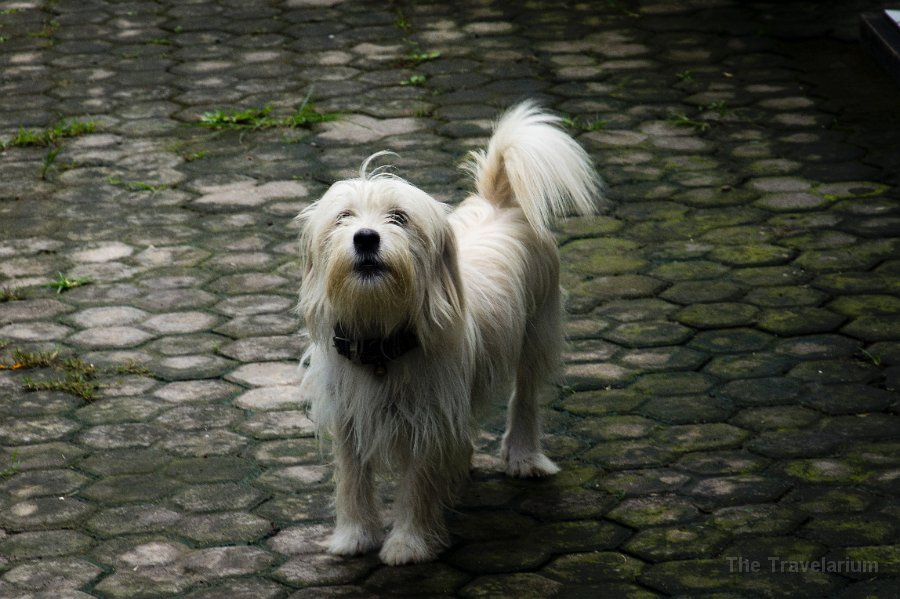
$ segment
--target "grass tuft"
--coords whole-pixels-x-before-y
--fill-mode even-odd
[[[5,150],[14,147],[46,147],[59,143],[62,139],[80,136],[96,131],[97,125],[95,121],[83,121],[75,119],[62,119],[53,126],[42,129],[27,129],[20,127],[16,136],[4,142],[0,142],[0,150]]]
[[[19,472],[20,466],[19,455],[17,450],[13,450],[9,456],[9,465],[0,470],[0,479],[9,477]]]
[[[70,289],[89,284],[92,282],[88,277],[80,277],[72,279],[67,278],[63,273],[59,272],[57,278],[50,283],[45,285],[47,287],[56,289],[56,293],[59,294]]]
[[[272,105],[261,108],[249,108],[241,110],[214,110],[202,114],[197,125],[217,129],[248,130],[256,130],[280,127],[289,128],[307,127],[313,124],[337,120],[338,113],[324,113],[317,111],[307,97],[291,114],[285,117],[275,117],[271,115]]]
[[[12,287],[4,287],[0,289],[0,303],[10,302],[15,301],[19,301],[25,299],[23,292],[20,288]]]
[[[580,131],[589,132],[604,129],[608,123],[607,121],[599,117],[589,118],[575,116],[573,117],[564,117],[561,122],[564,127]]]
[[[131,359],[123,364],[101,370],[77,357],[61,358],[58,350],[32,352],[16,349],[11,352],[12,364],[0,364],[0,370],[45,370],[50,369],[58,374],[55,378],[37,379],[30,377],[22,377],[22,388],[27,391],[58,391],[70,394],[89,402],[95,400],[101,384],[96,378],[101,375],[120,374],[130,374],[150,377],[152,372]],[[1,348],[6,343],[0,343]]]

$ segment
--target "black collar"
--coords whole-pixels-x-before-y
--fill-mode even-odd
[[[364,365],[375,365],[375,374],[382,375],[386,372],[386,363],[402,356],[419,345],[417,336],[413,330],[406,328],[396,331],[387,337],[381,338],[353,339],[345,330],[339,322],[334,328],[333,344],[339,354],[351,361]]]

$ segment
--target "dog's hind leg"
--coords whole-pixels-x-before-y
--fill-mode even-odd
[[[562,319],[559,294],[552,294],[531,321],[526,331],[516,375],[516,384],[508,405],[506,430],[502,443],[502,456],[506,463],[506,472],[509,476],[523,478],[548,476],[556,473],[560,470],[541,450],[540,440],[541,430],[539,412],[539,401],[541,392],[548,381],[553,379],[557,371],[562,339]]]
[[[336,441],[334,446],[336,473],[336,527],[328,546],[329,553],[341,555],[353,555],[367,552],[379,547],[382,539],[382,525],[379,512],[379,504],[375,497],[374,474],[370,465],[364,463],[354,452],[351,443]]]

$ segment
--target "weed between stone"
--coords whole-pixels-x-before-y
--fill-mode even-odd
[[[44,286],[55,289],[57,294],[59,294],[70,289],[89,284],[92,282],[88,277],[78,277],[70,280],[67,276],[60,272],[59,271],[57,278]]]
[[[273,106],[269,105],[262,108],[251,108],[231,111],[219,110],[210,111],[202,114],[197,125],[217,129],[248,130],[256,130],[281,127],[290,128],[306,127],[312,124],[337,120],[338,113],[324,113],[317,111],[307,98],[293,113],[285,117],[275,117],[270,115]]]
[[[151,371],[132,360],[117,366],[101,370],[77,357],[61,357],[58,350],[33,352],[15,349],[11,353],[12,362],[8,364],[0,363],[0,370],[40,370],[50,369],[62,373],[62,378],[35,379],[31,377],[22,377],[22,388],[27,391],[60,391],[80,398],[87,402],[94,401],[101,385],[96,377],[109,374],[151,376]],[[0,346],[6,346],[5,341]]]
[[[0,303],[24,300],[24,296],[22,291],[20,288],[10,287],[3,287],[0,291]]]
[[[0,151],[15,147],[44,147],[58,144],[62,139],[74,137],[94,132],[98,126],[95,121],[82,121],[75,119],[62,119],[53,126],[40,130],[26,129],[21,126],[16,136],[4,142],[0,142]]]
[[[0,471],[0,479],[7,478],[19,472],[20,465],[19,456],[17,451],[13,450],[10,454],[9,459],[9,465],[4,468]]]

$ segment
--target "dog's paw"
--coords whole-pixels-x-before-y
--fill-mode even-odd
[[[536,478],[548,476],[558,473],[560,468],[544,454],[540,452],[518,455],[508,455],[507,462],[506,472],[508,476],[518,478]]]
[[[348,556],[366,553],[375,549],[381,544],[381,533],[361,526],[348,526],[337,528],[329,540],[328,548],[328,552],[332,554]]]
[[[405,564],[426,562],[432,560],[437,556],[437,552],[429,545],[423,536],[394,530],[387,538],[379,554],[380,559],[386,564],[394,566]]]

